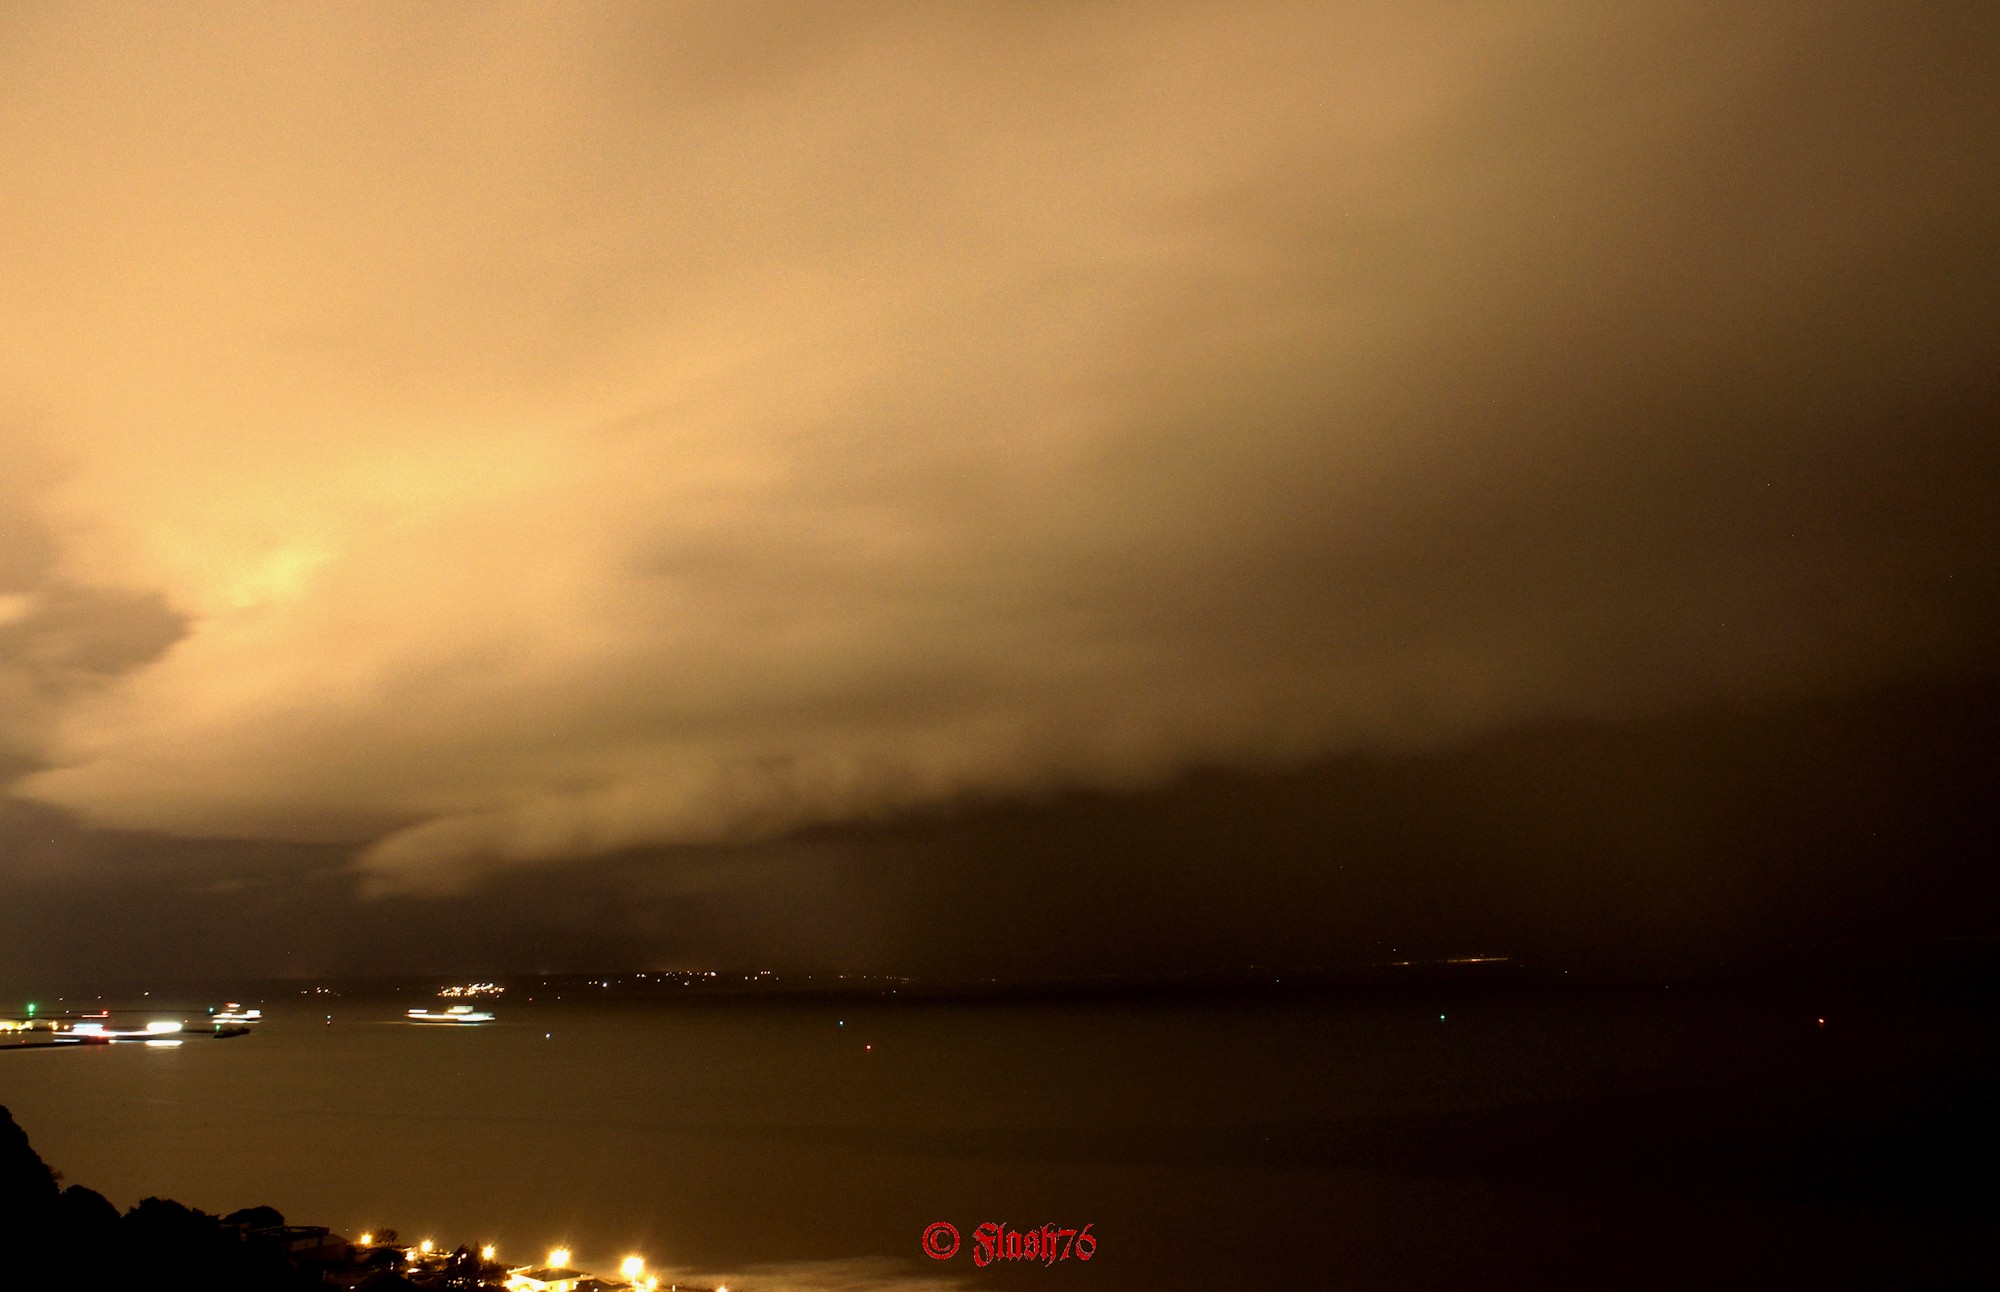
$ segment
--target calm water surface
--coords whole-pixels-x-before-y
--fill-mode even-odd
[[[125,1206],[155,1194],[217,1212],[267,1202],[296,1222],[499,1246],[522,1261],[562,1243],[599,1271],[638,1251],[666,1272],[750,1289],[904,1285],[1100,1287],[1445,1287],[1482,1272],[1511,1286],[1643,1285],[1699,1248],[1749,1252],[1742,1282],[1786,1282],[1793,1265],[1759,1266],[1758,1252],[1817,1245],[1821,1274],[1873,1257],[1854,1245],[1937,1238],[1934,1219],[1888,1220],[1777,1196],[1616,1184],[1511,1169],[1519,1146],[1479,1155],[1492,1110],[1538,1107],[1561,1128],[1568,1100],[1602,1120],[1605,1094],[1645,1101],[1665,1092],[1778,1084],[1847,1060],[1797,1001],[1631,996],[1457,1001],[1418,994],[1383,1000],[1128,1006],[649,1005],[507,1001],[494,1025],[439,1030],[397,1022],[401,1005],[300,1005],[272,1004],[254,1036],[161,1049],[113,1047],[0,1055],[0,1096],[52,1166]],[[970,1231],[985,1221],[1094,1227],[1098,1254],[1089,1265],[972,1268]],[[1857,1015],[1839,1024],[1874,1038],[1857,1050],[1949,1048],[1950,1026]],[[918,1250],[920,1232],[941,1219],[968,1235],[955,1259],[933,1262]]]

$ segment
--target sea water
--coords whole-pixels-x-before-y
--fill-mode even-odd
[[[1974,1242],[1978,1218],[1818,1197],[1765,1160],[1761,1188],[1735,1189],[1729,1162],[1686,1165],[1648,1123],[1656,1106],[1704,1127],[1703,1098],[1744,1119],[1731,1091],[1775,1091],[1881,1061],[1921,1067],[1985,1025],[1783,997],[1659,991],[1481,998],[1413,991],[1339,997],[1062,1004],[717,1001],[653,1003],[503,999],[496,1022],[468,1028],[410,1025],[396,1002],[277,998],[251,1036],[222,1040],[191,1034],[180,1047],[79,1047],[0,1055],[0,1096],[50,1165],[125,1207],[154,1194],[219,1213],[259,1203],[350,1237],[394,1227],[405,1243],[496,1244],[504,1261],[537,1264],[559,1246],[602,1275],[635,1253],[666,1281],[754,1288],[1062,1286],[1098,1288],[1508,1286],[1665,1286],[1706,1269],[1719,1286],[1870,1268],[1899,1242]],[[1089,1231],[1091,1253],[977,1264],[979,1226]],[[1655,1159],[1679,1174],[1665,1184],[1646,1178]],[[1706,1158],[1733,1153],[1726,1128]]]

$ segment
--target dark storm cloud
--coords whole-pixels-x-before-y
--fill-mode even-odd
[[[140,590],[90,611],[83,657],[122,660],[116,685],[68,695],[34,735],[27,795],[122,829],[355,844],[377,888],[452,889],[502,869],[665,846],[750,841],[972,797],[1158,785],[1191,765],[1273,766],[1358,749],[1422,746],[1551,716],[1597,717],[1979,671],[1992,661],[1996,224],[1994,20],[1987,6],[1399,6],[1098,6],[1052,10],[827,9],[799,24],[740,9],[456,7],[327,11],[41,11],[15,16],[0,90],[1,230],[23,253],[0,293],[0,320],[25,339],[0,359],[0,382],[62,445],[69,474],[34,491],[61,586]]]
[[[156,594],[85,588],[56,583],[38,590],[31,598],[24,593],[12,618],[0,626],[0,657],[15,666],[46,675],[108,676],[143,666],[158,658],[182,633],[186,624]]]
[[[33,486],[49,482],[40,465],[28,452],[9,453],[6,437],[0,437],[0,455],[14,459],[17,473],[0,486],[0,786],[9,783],[34,768],[62,711],[125,674],[150,664],[186,632],[186,622],[155,592],[80,584],[62,576],[57,563],[57,542],[48,520],[31,497]]]

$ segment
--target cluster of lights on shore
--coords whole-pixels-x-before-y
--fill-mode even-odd
[[[657,1292],[658,1277],[646,1275],[644,1257],[629,1254],[622,1261],[619,1268],[620,1275],[641,1292]],[[553,1270],[567,1269],[572,1259],[572,1251],[566,1247],[558,1247],[548,1251],[546,1265]],[[407,1258],[413,1264],[435,1254],[436,1250],[432,1239],[422,1239],[414,1248],[407,1249]],[[482,1261],[491,1262],[497,1258],[497,1245],[487,1244],[480,1248],[479,1257]],[[367,1232],[360,1235],[359,1246],[374,1246],[375,1233]],[[728,1292],[727,1287],[717,1287],[714,1292]]]

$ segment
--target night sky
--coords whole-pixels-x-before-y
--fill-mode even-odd
[[[1397,4],[6,6],[0,37],[0,977],[12,981],[730,966],[982,976],[1195,973],[1485,953],[1608,973],[1776,973],[2000,936],[2000,616],[2000,11],[1990,4]]]

